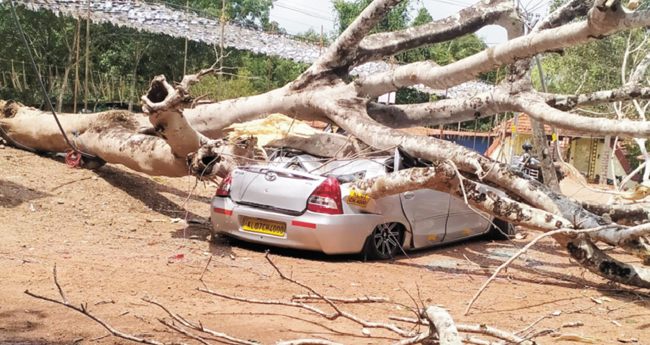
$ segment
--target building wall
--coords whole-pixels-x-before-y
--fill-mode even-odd
[[[569,156],[567,162],[576,167],[586,178],[589,171],[591,151],[591,138],[574,138],[569,145]],[[595,159],[594,170],[592,177],[596,178],[596,175],[603,176],[603,164],[604,154],[606,155],[608,151],[605,148],[603,139],[598,140],[596,155],[592,157]],[[491,153],[490,158],[503,162],[510,163],[510,156],[511,140],[507,136],[504,143],[498,147]],[[524,152],[521,147],[526,140],[532,142],[532,135],[528,134],[518,134],[514,144],[514,155],[520,155]],[[619,159],[614,158],[614,167],[615,175],[623,177],[627,175]],[[636,182],[631,181],[626,187],[636,186]],[[584,152],[575,152],[581,145]],[[607,177],[612,179],[611,171]],[[600,181],[589,181],[597,183]],[[501,151],[503,149],[503,156]]]
[[[476,151],[482,154],[484,154],[487,150],[494,140],[494,137],[465,136],[451,135],[446,135],[445,133],[444,138],[445,140],[453,142],[457,144]]]
[[[602,139],[598,140],[598,146],[596,156],[591,158],[595,160],[595,169],[591,176],[588,176],[589,158],[589,154],[580,151],[580,146],[587,147],[591,141],[591,138],[575,138],[571,143],[571,153],[569,163],[578,169],[590,182],[595,183],[604,182],[606,178],[613,179],[613,175],[620,177],[625,177],[627,174],[619,159],[618,160],[615,156],[613,162],[614,174],[611,173],[612,169],[607,156],[611,154],[611,150],[605,147],[605,141]],[[631,181],[625,186],[629,188],[636,185],[638,183]],[[604,179],[596,180],[599,177],[606,177]]]
[[[492,152],[490,158],[503,162],[510,163],[511,159],[511,149],[513,143],[509,136],[506,135],[505,142]],[[528,134],[518,134],[514,142],[514,146],[513,155],[516,156],[522,155],[524,151],[521,146],[527,141],[532,142],[532,135]],[[503,148],[503,156],[501,151]]]

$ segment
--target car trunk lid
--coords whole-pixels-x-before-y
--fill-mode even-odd
[[[303,212],[307,206],[307,201],[312,192],[326,179],[323,177],[287,169],[264,166],[251,166],[249,167],[241,167],[233,171],[231,192],[231,198],[236,202],[257,205],[274,209],[295,212]]]

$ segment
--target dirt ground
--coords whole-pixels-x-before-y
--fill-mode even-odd
[[[57,161],[9,148],[0,150],[0,344],[126,344],[130,342],[106,335],[105,329],[87,317],[69,308],[27,296],[24,290],[61,300],[51,272],[56,263],[59,281],[71,305],[85,304],[92,313],[118,330],[150,340],[195,342],[171,331],[157,320],[169,319],[161,308],[142,301],[148,295],[187,319],[232,336],[268,344],[298,338],[326,339],[349,344],[392,344],[399,337],[381,329],[369,329],[370,338],[359,325],[344,319],[328,321],[304,310],[284,306],[254,305],[225,299],[197,291],[208,260],[212,258],[203,278],[207,288],[230,295],[267,300],[286,300],[306,290],[282,280],[263,257],[269,248],[274,261],[285,273],[330,297],[382,296],[414,308],[410,295],[419,303],[444,305],[458,324],[485,324],[515,333],[542,319],[532,327],[536,330],[554,329],[570,322],[582,322],[584,326],[558,329],[561,334],[574,334],[590,338],[603,345],[636,338],[639,344],[650,344],[650,297],[646,290],[609,285],[602,279],[577,267],[551,240],[544,240],[519,259],[484,292],[469,315],[462,316],[469,300],[496,268],[537,234],[522,231],[528,237],[510,242],[492,242],[482,239],[411,253],[391,261],[362,263],[354,256],[331,257],[315,253],[266,247],[222,238],[210,240],[209,201],[217,188],[200,184],[188,199],[192,179],[151,178],[117,166],[106,166],[97,171],[71,169]],[[389,320],[389,316],[414,317],[411,309],[394,303],[346,305],[340,307],[367,320],[392,323],[411,330],[412,325]],[[596,199],[577,185],[567,185],[566,192]],[[571,344],[548,335],[538,338],[540,344]],[[638,264],[638,259],[615,250],[608,252],[626,262]],[[314,303],[318,307],[331,311],[326,305]]]

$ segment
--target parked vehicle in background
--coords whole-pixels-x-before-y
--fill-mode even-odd
[[[522,145],[524,152],[521,156],[515,156],[513,157],[511,166],[516,169],[521,171],[525,174],[530,176],[540,182],[545,183],[541,169],[541,163],[536,156],[532,154],[533,145],[527,141]],[[561,169],[561,163],[554,163],[554,168],[559,182],[565,177],[564,173]]]
[[[423,161],[409,156],[397,148],[394,155],[374,158],[332,161],[296,152],[271,155],[271,164],[239,167],[223,180],[212,202],[211,217],[214,234],[230,236],[246,241],[276,246],[318,251],[328,254],[341,254],[360,253],[371,259],[389,259],[403,250],[423,248],[466,239],[489,233],[501,239],[514,233],[514,226],[485,214],[480,214],[470,209],[463,200],[449,194],[428,189],[417,190],[377,199],[373,199],[351,190],[350,183],[362,178],[379,177],[396,170],[426,165]]]

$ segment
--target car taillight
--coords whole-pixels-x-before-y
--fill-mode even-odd
[[[222,181],[219,187],[216,192],[216,196],[227,196],[229,195],[232,181],[232,175],[230,172]]]
[[[332,214],[342,214],[341,192],[339,183],[335,178],[329,177],[318,186],[308,199],[308,210],[319,213]]]

